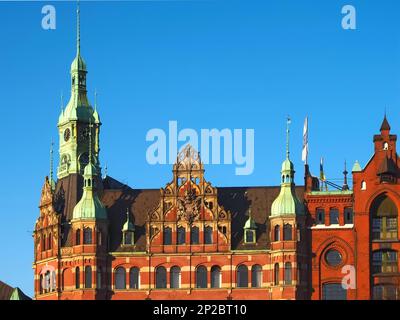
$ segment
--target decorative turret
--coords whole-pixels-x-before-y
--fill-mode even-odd
[[[89,164],[85,167],[83,176],[84,180],[83,193],[81,200],[78,202],[73,211],[73,219],[107,219],[107,214],[105,208],[99,199],[96,192],[97,171],[96,167],[92,164],[91,139],[91,130],[89,130]],[[91,123],[88,127],[92,127]]]
[[[134,237],[135,227],[132,221],[131,221],[129,209],[128,207],[126,213],[127,217],[126,221],[123,226],[122,230],[123,236],[123,245],[133,245],[134,243]]]
[[[246,222],[243,229],[244,229],[244,243],[255,243],[256,241],[256,232],[257,226],[255,221],[252,216],[251,209],[250,207],[248,213],[249,217]]]
[[[294,175],[294,166],[289,157],[290,152],[289,149],[289,130],[290,120],[288,117],[287,122],[287,128],[286,132],[287,136],[286,149],[286,158],[282,164],[281,173],[281,188],[279,196],[275,199],[272,205],[271,212],[271,216],[294,215],[299,215],[304,214],[304,210],[303,205],[297,197],[295,192]]]

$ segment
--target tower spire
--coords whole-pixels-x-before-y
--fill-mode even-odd
[[[343,170],[344,178],[344,183],[342,189],[343,190],[349,190],[347,179],[348,172],[347,169],[347,164],[345,159],[344,166],[344,172]]]
[[[92,164],[92,126],[93,128],[92,124],[91,119],[89,119],[89,164]]]
[[[289,116],[287,116],[287,121],[286,138],[286,159],[289,159],[290,150],[289,149],[290,134],[290,130],[289,127],[291,123],[291,120]]]
[[[80,54],[80,2],[81,1],[77,0],[77,56],[81,55]]]

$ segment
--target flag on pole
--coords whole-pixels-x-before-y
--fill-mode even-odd
[[[323,165],[323,159],[321,156],[320,165],[320,173],[321,187],[321,191],[323,191],[324,187],[325,184],[325,188],[327,192],[327,190],[326,177],[324,172]]]
[[[306,117],[304,122],[303,133],[303,142],[302,157],[302,161],[306,163],[304,164],[308,164],[308,117]]]

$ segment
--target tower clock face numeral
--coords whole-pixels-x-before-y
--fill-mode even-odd
[[[70,129],[68,127],[64,132],[64,140],[65,142],[69,141],[71,133]]]

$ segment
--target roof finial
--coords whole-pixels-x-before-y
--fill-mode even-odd
[[[91,117],[89,120],[89,163],[92,164],[92,126]]]
[[[49,177],[50,185],[52,185],[53,179],[53,147],[54,143],[52,138],[50,148],[50,170]]]
[[[349,190],[347,179],[347,174],[348,174],[346,161],[345,159],[344,166],[344,172],[343,170],[344,178],[344,183],[342,189],[343,190]]]
[[[63,92],[61,91],[60,99],[61,103],[61,111],[62,113],[64,108],[63,97]]]
[[[289,153],[290,155],[289,146],[289,131],[290,133],[289,125],[291,124],[291,120],[289,116],[287,116],[287,121],[286,138],[286,158],[289,159]]]
[[[77,0],[77,56],[81,55],[80,54],[80,2],[81,1]]]
[[[94,93],[95,97],[95,111],[97,111],[97,90],[96,88]]]

